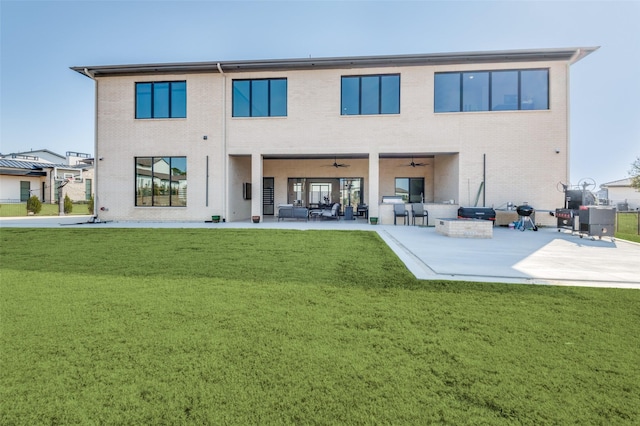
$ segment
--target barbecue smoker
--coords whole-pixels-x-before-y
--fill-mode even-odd
[[[611,207],[597,206],[581,206],[579,210],[579,235],[581,239],[584,235],[592,237],[592,239],[597,236],[600,240],[602,236],[609,236],[613,239],[615,231],[615,227],[616,209]]]
[[[559,231],[563,229],[572,231],[576,230],[576,224],[577,210],[569,209],[556,209],[555,214],[557,221],[557,227]]]
[[[595,182],[591,179],[584,179],[576,186],[580,189],[568,189],[568,186],[562,184],[562,188],[565,194],[565,204],[563,209],[556,209],[555,214],[558,231],[568,230],[582,238],[589,235],[593,239],[607,235],[613,237],[615,230],[616,209],[611,207],[603,206],[596,206],[596,200],[590,190],[596,187]]]

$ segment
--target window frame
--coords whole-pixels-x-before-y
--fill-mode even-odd
[[[341,76],[340,97],[340,116],[346,116],[379,115],[399,115],[401,112],[401,73],[390,73],[388,74],[347,75]],[[377,112],[363,112],[363,109],[370,105],[363,104],[363,78],[366,82],[377,77],[377,104],[376,108]],[[385,112],[385,108],[388,108],[390,102],[389,95],[385,95],[385,88],[384,86],[385,78],[392,78],[397,78],[397,89],[393,88],[397,91],[397,96],[392,96],[397,103],[397,113],[395,107],[393,112]],[[347,99],[345,95],[345,82],[357,79],[357,113],[346,112],[346,105],[355,105],[354,99]],[[369,96],[369,93],[365,93],[364,97]]]
[[[524,68],[522,69],[504,69],[469,71],[456,71],[434,72],[434,89],[433,112],[437,114],[446,113],[485,112],[518,111],[547,111],[551,109],[550,104],[550,68]],[[487,109],[481,109],[467,110],[465,104],[465,83],[464,79],[465,75],[472,75],[475,74],[488,74],[488,81],[486,94],[487,98]],[[545,72],[545,85],[544,108],[530,108],[524,107],[523,98],[523,73],[531,73],[534,72]],[[503,104],[495,104],[493,97],[497,94],[494,91],[494,75],[508,72],[517,72],[517,98],[515,104],[515,108],[497,108]],[[437,81],[439,76],[444,76],[447,75],[458,75],[459,87],[457,91],[459,98],[457,109],[449,108],[443,108],[454,104],[452,103],[445,103],[444,94],[441,94],[442,100],[439,99],[438,85]],[[441,105],[437,102],[440,101]]]
[[[425,177],[395,177],[394,182],[394,188],[396,188],[395,194],[396,196],[401,195],[404,203],[418,203],[424,201],[425,181]],[[398,180],[407,180],[407,199],[405,200],[403,194],[398,194],[397,190],[398,186]],[[412,192],[412,182],[421,182],[422,191],[419,193]],[[416,200],[416,197],[420,197],[420,200]]]
[[[288,117],[288,77],[276,77],[274,78],[244,79],[236,79],[232,80],[232,118],[256,118],[279,117]],[[266,115],[255,114],[259,106],[254,103],[254,83],[257,84],[267,82],[266,93]],[[236,108],[237,104],[236,95],[236,83],[248,83],[248,87],[247,112],[242,114]],[[273,101],[281,95],[274,92],[274,82],[284,83],[284,109]],[[275,109],[280,113],[273,113]]]
[[[187,80],[172,80],[170,81],[145,81],[135,82],[134,88],[135,102],[134,116],[136,120],[171,119],[183,119],[187,118]],[[150,85],[148,105],[149,112],[148,116],[140,114],[141,103],[139,87]],[[166,116],[157,116],[160,114],[156,110],[160,104],[161,99],[155,99],[161,89],[162,85],[168,85],[168,89],[166,95],[166,101],[162,104],[166,106],[167,112]],[[176,105],[177,100],[175,99],[178,95],[178,91],[184,91],[184,105]],[[183,84],[183,89],[176,87]]]
[[[134,159],[134,207],[152,207],[187,208],[188,171],[187,162],[187,156],[136,156]],[[181,174],[172,174],[178,168],[173,166],[174,159],[184,163],[183,177],[184,185],[177,179],[177,185],[173,185],[174,181],[173,176],[181,176]],[[167,165],[169,173],[156,172],[154,169],[157,163],[169,159]],[[138,170],[145,170],[139,167],[140,162],[145,160],[149,161],[148,169],[149,173],[147,178],[141,178],[142,174]],[[168,191],[168,204],[164,203],[160,203],[159,197],[167,195],[159,193],[162,191]],[[168,189],[163,189],[159,186],[156,186],[156,175],[162,184],[168,180]],[[161,173],[170,177],[167,179],[160,178]],[[150,197],[150,203],[145,203],[145,197]],[[145,185],[141,184],[143,179],[147,181]]]

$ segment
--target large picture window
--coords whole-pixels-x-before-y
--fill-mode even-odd
[[[424,178],[395,178],[395,196],[401,196],[404,202],[413,203],[420,203],[424,201]]]
[[[186,81],[176,81],[172,82],[152,82],[136,83],[136,119],[163,118],[186,118]]]
[[[341,86],[341,115],[361,115],[384,114],[400,114],[400,75],[396,74],[390,75],[354,76],[346,76],[342,77]]]
[[[287,116],[287,79],[283,78],[277,79],[233,80],[233,117],[262,117]]]
[[[435,113],[450,112],[522,110],[544,110],[549,109],[549,85],[547,69],[535,69],[533,70],[518,70],[467,72],[435,73],[434,82],[434,109]]]
[[[187,204],[187,164],[186,157],[137,157],[135,160],[135,171],[136,175],[135,190],[136,195],[135,202],[135,206],[185,207]]]

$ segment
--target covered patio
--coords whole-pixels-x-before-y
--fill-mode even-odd
[[[306,208],[309,212],[330,208],[338,202],[340,218],[355,219],[377,218],[383,224],[393,220],[393,208],[384,198],[396,197],[399,202],[410,204],[422,203],[428,211],[434,210],[441,214],[455,214],[459,190],[458,153],[433,153],[415,152],[410,153],[376,153],[331,155],[321,154],[288,155],[274,154],[233,155],[229,156],[229,204],[228,221],[244,220],[256,216],[266,221],[270,216],[278,216],[278,210],[280,206]]]

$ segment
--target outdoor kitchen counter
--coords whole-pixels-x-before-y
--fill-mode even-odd
[[[429,220],[428,226],[435,226],[435,220],[439,217],[457,217],[457,213],[459,206],[458,204],[442,203],[424,203],[424,208],[427,212],[428,210]],[[394,212],[393,203],[380,203],[378,207],[379,209],[378,215],[380,224],[390,225],[394,223]],[[409,213],[409,222],[411,223],[412,210],[410,204],[404,204]],[[402,220],[400,220],[399,224],[402,224]],[[421,221],[417,221],[418,225]]]
[[[507,226],[511,223],[519,221],[519,216],[516,210],[500,210],[496,210],[496,217],[495,226]]]

